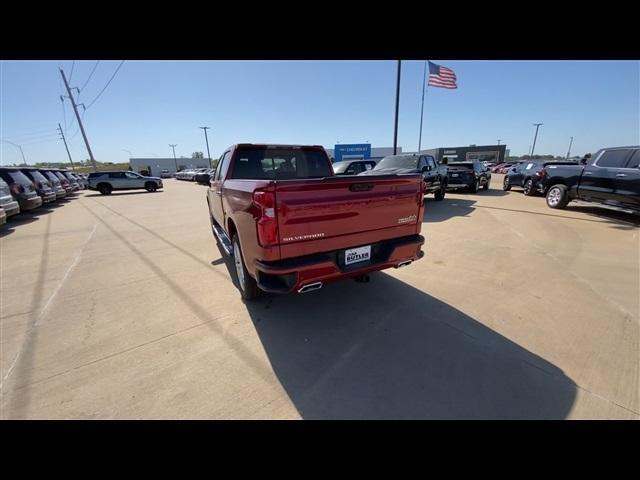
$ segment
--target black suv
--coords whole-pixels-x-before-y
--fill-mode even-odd
[[[485,191],[489,188],[491,177],[490,171],[478,160],[467,160],[469,161],[448,162],[448,189],[467,189],[474,194],[481,186]]]

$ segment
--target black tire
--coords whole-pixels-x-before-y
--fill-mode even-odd
[[[486,181],[488,182],[484,184],[482,188],[485,190],[488,190],[489,188],[489,181]]]
[[[532,196],[536,193],[535,192],[532,179],[527,179],[529,180],[526,180],[523,187],[524,189],[524,195],[527,196]]]
[[[503,189],[504,191],[508,191],[511,190],[511,186],[509,181],[509,177],[507,176],[505,176],[503,182]]]
[[[233,261],[236,268],[235,271],[236,277],[242,298],[247,301],[251,301],[259,296],[261,291],[258,287],[254,278],[249,275],[246,269],[239,241],[237,235],[234,235],[232,241],[234,256]],[[239,258],[236,257],[237,254]]]
[[[548,207],[556,209],[561,209],[565,208],[569,201],[568,194],[568,190],[566,186],[562,184],[557,184],[550,187],[547,192],[546,196],[546,200]]]
[[[444,200],[446,191],[446,185],[444,184],[442,184],[440,189],[434,193],[434,197],[435,201],[440,201]]]
[[[112,189],[111,185],[107,184],[101,184],[97,186],[99,191],[102,195],[109,195],[111,194],[113,189]]]
[[[470,186],[469,187],[469,191],[472,193],[477,193],[478,189],[478,182],[477,180]]]
[[[145,187],[145,189],[149,192],[155,192],[157,189],[157,184],[153,182],[146,182]]]

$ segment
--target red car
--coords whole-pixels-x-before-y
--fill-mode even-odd
[[[497,170],[499,170],[503,167],[509,164],[505,163],[501,163],[492,167],[491,170],[492,173],[501,173]]]
[[[233,258],[241,295],[246,301],[255,298],[263,291],[276,293],[307,292],[319,289],[326,283],[346,278],[366,278],[368,272],[407,265],[423,256],[424,237],[420,235],[424,210],[424,187],[421,175],[374,175],[365,177],[335,176],[329,157],[322,146],[237,144],[226,150],[211,180],[207,195],[210,219],[213,231],[226,254]]]

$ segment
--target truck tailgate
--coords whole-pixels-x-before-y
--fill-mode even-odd
[[[330,250],[343,242],[330,241],[340,237],[351,238],[355,241],[370,243],[384,238],[419,233],[422,221],[423,183],[421,175],[380,175],[382,176],[342,177],[277,182],[275,186],[279,236],[282,258],[305,252],[306,248],[287,248],[288,245],[307,243],[315,251]]]

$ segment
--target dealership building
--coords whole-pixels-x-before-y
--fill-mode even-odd
[[[188,168],[209,168],[210,166],[209,160],[205,158],[191,158],[181,157],[179,158],[130,158],[129,160],[132,170],[136,172],[147,171],[150,176],[160,176],[161,170],[168,170],[168,172],[172,174],[178,171]]]
[[[506,149],[506,145],[471,145],[462,147],[443,147],[426,150],[422,150],[421,153],[426,154],[430,154],[434,156],[439,163],[446,157],[449,161],[465,161],[476,160],[498,163],[503,163],[510,153]]]

